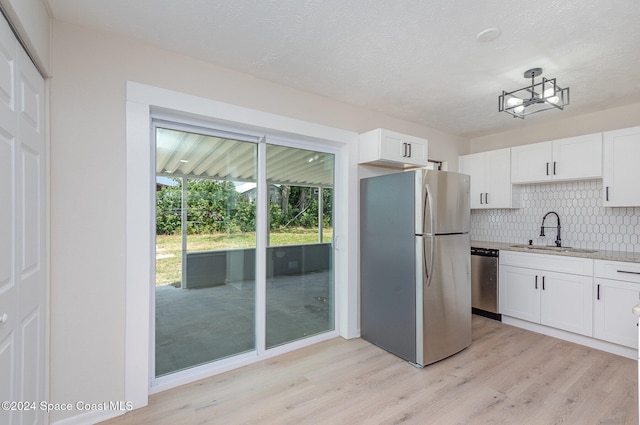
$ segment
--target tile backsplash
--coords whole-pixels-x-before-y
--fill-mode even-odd
[[[554,227],[545,229],[546,238],[539,236],[543,217],[548,211],[556,211],[560,217],[561,225],[562,245],[580,248],[629,252],[640,252],[640,207],[632,208],[610,208],[602,206],[602,180],[566,182],[520,185],[521,209],[471,210],[471,240],[525,244],[531,239],[535,245],[553,245],[556,238],[556,216],[551,214],[546,220],[545,226]]]

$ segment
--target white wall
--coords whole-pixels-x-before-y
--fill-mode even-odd
[[[122,400],[124,396],[125,306],[125,200],[126,174],[125,118],[126,80],[133,81],[342,129],[360,132],[380,127],[430,139],[431,158],[447,161],[457,167],[457,155],[467,148],[466,141],[424,127],[274,84],[226,69],[126,39],[90,31],[61,22],[53,21],[53,78],[51,82],[51,225],[52,229],[51,312],[51,399],[55,402]],[[52,412],[51,421],[58,421],[77,413]],[[352,274],[351,285],[357,285],[357,274]]]
[[[523,122],[523,126],[515,130],[470,139],[468,153],[473,153],[557,139],[636,126],[640,125],[640,102],[627,105],[585,114],[569,118],[561,118],[563,111],[548,111],[542,113],[551,114],[558,114],[559,118],[550,122],[532,125]],[[506,115],[503,119],[509,119]]]
[[[22,42],[24,43],[39,69],[46,77],[50,75],[51,68],[50,37],[51,28],[50,21],[49,12],[44,0],[0,0],[0,5],[6,12],[18,32]]]

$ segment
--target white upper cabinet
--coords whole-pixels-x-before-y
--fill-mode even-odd
[[[511,179],[512,183],[526,183],[531,182],[546,181],[550,179],[549,168],[549,164],[553,162],[552,157],[552,142],[544,142],[514,147],[511,148],[511,170],[512,168]]]
[[[518,203],[514,196],[511,181],[511,157],[510,148],[459,156],[459,172],[471,176],[470,186],[471,208],[476,209],[505,208],[518,208]]]
[[[640,181],[640,167],[638,162],[640,158],[640,126],[607,132],[604,133],[603,160],[603,207],[633,207],[640,206],[640,191],[637,186]]]
[[[427,140],[413,136],[409,136],[383,129],[376,129],[359,135],[359,164],[374,165],[405,169],[412,168],[423,167],[427,165],[428,159]]]
[[[515,147],[511,148],[511,169],[512,183],[527,183],[557,180],[556,181],[598,178],[602,177],[602,133],[586,135]]]

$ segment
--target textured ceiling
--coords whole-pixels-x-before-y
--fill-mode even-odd
[[[540,0],[533,2],[506,0],[479,1],[465,0],[47,0],[54,18],[103,31],[117,33],[286,85],[465,137],[479,136],[614,106],[640,101],[640,0]],[[571,88],[571,104],[563,111],[548,111],[521,120],[497,111],[499,93],[520,88],[531,82],[523,78],[524,70],[541,66],[547,78],[557,78],[558,85]],[[502,34],[492,42],[476,42],[478,32],[491,27],[499,28]]]

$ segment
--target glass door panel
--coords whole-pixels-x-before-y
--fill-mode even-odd
[[[326,153],[273,145],[266,145],[266,171],[268,188],[269,222],[267,255],[266,304],[266,349],[334,329],[333,245],[332,241],[333,209],[334,155]]]
[[[156,251],[155,326],[155,376],[157,377],[255,349],[255,287],[257,144],[231,138],[158,127],[156,131]]]

